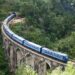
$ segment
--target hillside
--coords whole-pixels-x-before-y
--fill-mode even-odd
[[[16,12],[20,14],[18,16],[25,18],[25,22],[23,23],[18,23],[14,25],[11,26],[12,31],[19,35],[31,41],[41,45],[49,48],[50,49],[51,49],[65,53],[69,55],[69,58],[74,59],[75,59],[75,8],[74,10],[75,6],[75,0],[63,0],[64,4],[66,4],[63,6],[61,2],[62,0],[0,0],[0,22],[2,22],[10,13],[15,11]],[[0,75],[8,75],[9,74],[7,60],[6,62],[4,54],[4,50],[2,46],[1,30],[0,33]],[[69,6],[67,7],[63,7],[66,5],[66,6]],[[65,75],[67,73],[63,74]],[[72,3],[72,7],[71,5]],[[25,72],[26,74],[26,71]]]
[[[60,1],[56,0],[55,1],[51,0],[49,2],[49,0],[45,2],[46,1],[41,0],[41,1],[39,0],[34,2],[34,0],[32,1],[28,1],[20,2],[20,4],[22,4],[19,8],[21,9],[17,10],[21,13],[20,15],[24,17],[25,17],[25,23],[21,24],[21,23],[16,24],[16,25],[11,27],[12,30],[19,35],[31,41],[41,45],[49,48],[55,50],[66,53],[70,56],[69,57],[73,59],[75,57],[74,52],[75,54],[75,46],[74,48],[75,43],[74,39],[75,35],[75,16],[73,15],[75,15],[73,12],[71,15],[71,10],[70,12],[69,8],[67,12],[63,6]]]

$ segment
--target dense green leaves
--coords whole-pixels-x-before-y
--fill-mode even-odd
[[[57,41],[54,45],[53,49],[58,50],[62,52],[64,52],[68,54],[70,58],[73,58],[75,54],[75,32],[72,32],[70,36],[67,37]]]
[[[27,23],[29,26],[33,25],[31,26],[37,27],[41,29],[43,29],[43,30],[47,35],[45,36],[50,35],[51,37],[50,36],[51,41],[54,41],[61,38],[66,36],[70,34],[74,29],[73,28],[75,21],[74,22],[75,16],[74,17],[75,14],[71,15],[73,14],[69,14],[69,13],[64,11],[62,7],[61,3],[60,3],[55,0],[56,1],[51,0],[46,2],[42,0],[40,1],[41,0],[32,1],[34,0],[30,1],[27,1],[23,3],[21,3],[20,11],[22,15],[26,17],[28,21]]]
[[[70,61],[69,63],[65,69],[65,71],[61,71],[60,68],[55,69],[51,74],[52,75],[74,75],[75,73],[75,69]]]
[[[23,37],[27,39],[43,46],[45,46],[51,49],[67,53],[68,54],[70,58],[75,58],[75,13],[69,10],[70,9],[66,10],[65,10],[63,6],[60,1],[61,0],[0,0],[0,20],[3,20],[6,15],[10,12],[15,11],[20,13],[21,17],[25,17],[25,23],[23,24],[19,24],[19,23],[16,25],[11,27],[14,32]],[[4,58],[4,52],[2,48],[2,44],[0,47],[0,75],[5,75],[8,71],[7,67],[6,66],[7,64]],[[73,72],[74,74],[74,70],[70,67],[70,69],[67,71],[67,68],[66,71],[62,73],[62,72],[58,70],[54,71],[53,71],[51,75],[54,75],[54,72],[57,72],[57,75],[68,75],[70,74],[69,72],[71,71],[68,71],[71,69],[72,73],[71,74],[72,75]],[[69,6],[71,2],[74,2],[75,4],[75,0],[65,0],[69,2]],[[29,74],[32,72],[26,72],[27,71],[25,68],[26,71],[22,73],[25,74],[25,73]],[[35,73],[33,72],[32,74],[34,75]],[[30,71],[32,69],[28,70]]]
[[[0,37],[0,75],[8,75],[9,71],[8,70],[8,65],[6,60],[5,59],[4,49],[2,47],[2,43],[1,45],[2,42]]]
[[[6,0],[0,0],[0,4],[3,4],[5,1]]]
[[[16,71],[16,75],[37,75],[35,71],[32,71],[34,70],[30,67],[23,64],[20,66],[19,67]]]
[[[61,0],[57,1],[59,0],[46,0],[48,1],[43,0],[39,1],[41,0],[34,0],[36,1],[32,0],[33,1],[29,0],[30,1],[24,0],[26,1],[21,1],[20,4],[19,11],[21,14],[21,16],[25,17],[25,24],[18,24],[10,28],[14,29],[13,30],[13,31],[27,39],[43,46],[59,51],[67,53],[70,57],[70,58],[74,58],[75,54],[74,56],[75,50],[74,52],[75,46],[74,48],[75,43],[74,39],[75,31],[75,14],[70,14],[69,12],[65,11],[63,6],[60,1]]]

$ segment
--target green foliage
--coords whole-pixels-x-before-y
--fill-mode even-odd
[[[70,61],[65,69],[65,71],[60,70],[60,68],[58,68],[52,71],[51,75],[74,75],[75,73],[75,69]]]
[[[34,42],[43,46],[45,46],[51,48],[52,45],[49,45],[53,43],[51,41],[50,43],[50,38],[49,37],[44,35],[45,34],[42,29],[41,31],[39,28],[35,28],[32,26],[28,27],[28,25],[25,25],[21,23],[19,24],[19,23],[14,26],[13,24],[11,27],[12,30],[17,34],[21,36],[30,41]]]
[[[20,24],[15,25],[12,29],[13,29],[13,31],[27,39],[36,43],[47,47],[58,51],[64,52],[68,54],[69,54],[70,58],[74,58],[75,57],[74,53],[75,53],[74,49],[75,49],[74,45],[75,45],[74,37],[75,31],[75,14],[70,14],[70,13],[65,11],[63,8],[63,7],[60,2],[60,0],[35,0],[36,1],[32,0],[33,1],[29,0],[24,0],[20,1],[20,3],[19,12],[22,14],[20,15],[26,18],[25,24],[22,25]]]
[[[72,32],[70,36],[67,37],[57,41],[58,42],[55,42],[53,49],[56,50],[60,50],[58,51],[64,52],[68,54],[70,58],[74,58],[75,52],[75,32]]]
[[[75,14],[69,13],[69,12],[64,10],[63,6],[61,5],[60,0],[0,0],[0,20],[3,20],[8,13],[12,11],[20,12],[22,17],[25,17],[26,19],[25,24],[18,24],[14,26],[11,27],[14,32],[22,36],[27,39],[43,46],[45,46],[52,49],[63,52],[67,53],[70,57],[71,58],[75,58],[75,39],[74,41],[75,35]],[[7,75],[8,75],[8,70],[7,63],[4,58],[5,58],[4,55],[4,50],[2,49],[2,45],[0,45],[0,70],[0,75],[5,75],[7,72]],[[69,74],[68,75],[71,73],[68,74],[68,73],[66,74],[64,70],[64,73],[61,72],[62,71],[57,70],[51,73],[55,74],[54,73],[54,72],[58,72],[56,73],[60,75],[65,74],[63,75],[67,74],[65,75]],[[68,0],[70,4],[72,1],[75,2],[74,0]],[[28,74],[30,74],[31,72],[30,73],[26,70],[25,72]],[[71,69],[73,70],[72,67]],[[0,43],[1,44],[3,42]],[[19,74],[21,75],[21,73]],[[34,72],[33,74],[35,74]],[[63,73],[61,74],[59,73]],[[18,72],[17,73],[18,75]]]
[[[5,57],[5,53],[3,48],[1,47],[3,47],[2,43],[1,32],[1,23],[3,19],[4,21],[4,19],[7,15],[8,10],[6,8],[4,4],[5,0],[0,0],[0,75],[10,75],[7,73],[9,73],[8,69],[8,65],[6,60]]]
[[[0,42],[0,75],[8,75],[9,71],[8,70],[8,65],[6,59],[5,61],[4,49],[2,48],[2,44],[1,43],[3,42]]]
[[[35,71],[32,71],[34,70],[30,67],[23,64],[21,65],[20,65],[16,72],[16,75],[37,75]]]
[[[21,3],[20,10],[19,10],[22,16],[26,18],[25,24],[24,24],[20,26],[19,25],[21,24],[18,24],[18,27],[16,24],[13,28],[15,32],[29,40],[39,44],[55,50],[56,50],[67,53],[69,54],[70,58],[74,58],[75,57],[74,52],[75,54],[74,48],[75,50],[74,44],[75,46],[74,35],[72,34],[75,34],[74,31],[75,33],[75,14],[72,14],[68,12],[65,12],[60,2],[60,0],[59,1],[57,0],[46,0],[48,1],[42,0],[34,0],[36,1],[32,0],[33,1],[29,0],[30,1],[26,0],[23,0]],[[16,30],[15,28],[16,26]]]
[[[33,26],[29,27],[27,27],[29,26],[25,24],[25,25],[21,23],[20,24],[18,23],[19,24],[14,25],[16,26],[12,25],[11,29],[17,34],[23,37],[24,37],[24,38],[36,43],[49,48],[57,51],[63,52],[68,54],[71,59],[73,59],[75,56],[75,49],[74,51],[75,47],[75,39],[74,41],[75,37],[75,32],[72,32],[71,35],[65,37],[60,39],[61,40],[58,40],[54,42],[51,41],[49,37],[51,36],[45,36],[45,34],[41,28],[41,30],[38,28],[34,28]],[[25,27],[25,28],[24,29],[24,27]]]
[[[5,1],[6,0],[0,0],[0,4],[3,4]]]
[[[66,66],[64,71],[61,70],[60,67],[58,67],[54,70],[51,72],[47,72],[47,75],[75,75],[75,69],[72,64],[72,62],[68,62],[67,66]],[[27,66],[26,66],[23,64],[20,66],[19,67],[16,71],[16,75],[36,75],[38,74],[34,71],[33,70],[31,67]]]
[[[46,36],[49,36],[50,40],[54,42],[55,40],[56,42],[56,40],[69,35],[74,29],[73,28],[75,21],[74,22],[75,16],[74,16],[75,14],[71,15],[73,14],[69,14],[69,13],[64,11],[62,6],[61,3],[55,0],[54,1],[52,0],[45,1],[43,0],[35,0],[37,1],[31,0],[33,1],[29,0],[30,1],[24,0],[26,1],[22,1],[20,2],[19,11],[22,15],[24,18],[24,15],[27,20],[27,25],[29,26],[33,26],[37,28],[39,28],[43,30]]]

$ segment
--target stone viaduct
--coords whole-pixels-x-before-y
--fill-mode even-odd
[[[60,64],[60,63],[50,58],[48,58],[36,53],[37,52],[34,52],[29,49],[24,47],[10,38],[5,32],[3,28],[4,23],[3,22],[2,28],[0,29],[2,29],[3,47],[5,49],[5,53],[6,59],[7,59],[9,63],[8,62],[10,71],[11,72],[15,73],[15,71],[17,68],[19,66],[23,63],[32,67],[38,74],[39,75],[46,75],[46,71],[48,68],[52,69],[57,66],[62,64]],[[8,26],[9,26],[9,23],[5,24]]]

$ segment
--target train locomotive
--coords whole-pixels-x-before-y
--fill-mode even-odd
[[[28,48],[29,49],[40,54],[53,59],[60,62],[67,63],[68,59],[68,55],[63,53],[57,52],[49,49],[41,46],[32,42],[29,41],[19,36],[12,32],[6,24],[8,23],[6,22],[8,22],[16,15],[14,13],[12,14],[7,18],[6,19],[4,22],[3,29],[8,36],[13,40],[17,42],[21,45]]]

